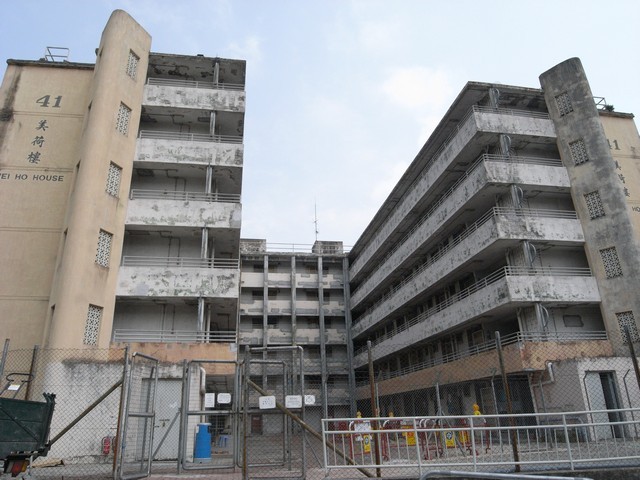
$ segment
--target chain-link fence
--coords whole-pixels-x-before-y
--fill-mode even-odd
[[[33,474],[45,478],[108,478],[112,476],[125,351],[120,349],[96,350],[49,350],[36,348],[28,350],[8,350],[1,369],[2,377],[2,397],[42,402],[44,393],[55,393],[55,404],[50,430],[51,448],[47,456],[34,459]]]
[[[607,339],[576,339],[540,335],[530,338],[520,334],[504,336],[497,334],[491,341],[474,345],[454,336],[446,341],[410,349],[369,347],[356,369],[356,400],[360,418],[335,419],[324,424],[330,434],[324,438],[334,443],[357,465],[367,465],[374,474],[379,467],[388,475],[411,476],[427,468],[469,469],[485,471],[537,471],[547,469],[579,469],[640,465],[640,389],[632,355],[616,357]],[[349,460],[338,455],[327,463],[335,468],[353,469]],[[325,453],[335,456],[330,449]]]
[[[126,350],[9,350],[2,364],[3,396],[40,401],[44,392],[57,394],[51,430],[52,451],[34,462],[34,475],[46,478],[111,478],[117,463],[124,478],[145,474],[152,458],[151,473],[197,473],[232,479],[261,477],[322,479],[372,476],[414,478],[428,469],[445,469],[502,472],[640,466],[640,390],[632,356],[615,356],[607,339],[576,340],[509,335],[476,345],[439,344],[403,351],[402,347],[384,351],[371,346],[371,362],[355,359],[356,388],[342,406],[330,404],[333,385],[318,381],[317,372],[308,366],[301,348],[279,347],[239,352],[238,362],[206,360],[165,363],[134,354],[128,368]],[[350,402],[355,404],[361,417],[351,414]],[[122,381],[129,392],[122,400]],[[124,441],[117,445],[119,427]]]

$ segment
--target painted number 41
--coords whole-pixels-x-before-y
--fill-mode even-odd
[[[36,104],[37,103],[41,105],[41,107],[45,107],[45,108],[50,106],[51,96],[52,95],[45,95],[36,100]],[[60,94],[59,96],[53,97],[54,102],[51,106],[54,108],[59,108],[61,103],[62,97]]]

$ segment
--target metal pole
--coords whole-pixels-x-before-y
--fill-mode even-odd
[[[188,423],[188,421],[186,413],[188,409],[189,395],[188,391],[189,387],[187,379],[188,373],[188,363],[186,359],[183,359],[183,365],[181,398],[180,415],[178,447],[177,471],[180,476],[183,470],[183,463],[185,460],[185,456],[186,430]]]
[[[4,369],[9,348],[10,341],[7,337],[5,340],[2,356],[0,359],[0,377],[3,375]]]
[[[119,479],[122,471],[123,463],[123,455],[125,446],[126,416],[128,410],[129,382],[130,361],[129,358],[129,347],[126,346],[124,352],[121,394],[118,419],[116,447],[114,455],[114,463],[113,476],[114,480]]]
[[[497,330],[495,333],[496,339],[496,345],[504,389],[506,400],[507,412],[509,416],[509,422],[511,427],[510,432],[514,463],[516,472],[520,472],[517,431],[515,429],[515,422],[513,416],[513,412],[509,387],[504,362],[500,334]]]
[[[380,465],[379,433],[377,433],[378,427],[378,423],[375,417],[378,417],[379,413],[376,406],[376,398],[375,383],[372,353],[372,345],[370,339],[367,342],[369,376],[371,400],[372,416],[374,418],[371,423],[372,430],[375,432],[372,436],[376,465]],[[376,476],[381,478],[381,467],[376,467]]]
[[[28,400],[30,399],[32,385],[35,380],[37,372],[37,365],[39,353],[39,349],[40,349],[39,345],[34,345],[31,362],[29,375],[30,380],[27,384],[27,389],[25,395],[25,399]]]
[[[247,423],[249,419],[248,415],[249,401],[249,391],[248,387],[249,377],[251,373],[250,354],[250,348],[247,346],[245,351],[243,383],[242,387],[243,391],[243,397],[244,401],[243,408],[243,438],[242,461],[242,479],[247,480],[248,478],[247,456],[248,430]]]
[[[638,386],[640,390],[640,370],[634,348],[632,338],[631,338],[628,326],[624,325],[624,330],[628,343],[632,362]]]

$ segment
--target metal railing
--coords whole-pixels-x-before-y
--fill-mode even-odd
[[[607,331],[585,331],[583,332],[517,332],[503,336],[500,341],[503,347],[508,345],[541,342],[552,342],[561,343],[581,341],[604,341],[608,340]],[[412,364],[396,370],[388,371],[380,371],[376,378],[380,380],[385,380],[402,376],[407,374],[441,365],[475,356],[482,353],[496,350],[497,346],[495,340],[485,342],[469,346],[466,350],[444,354],[438,357]],[[357,386],[361,386],[368,385],[368,380],[363,380],[357,383]]]
[[[420,265],[409,275],[401,280],[369,307],[357,318],[353,322],[354,331],[358,333],[357,325],[365,318],[396,294],[401,289],[408,284],[461,243],[468,238],[487,222],[494,219],[499,216],[534,217],[547,218],[578,219],[576,211],[564,210],[536,209],[522,208],[517,209],[510,207],[492,207],[491,209],[472,224],[468,225],[453,241],[431,253],[426,261]],[[370,279],[371,275],[362,282],[361,287]],[[358,290],[352,294],[352,298]],[[382,266],[386,259],[381,262]]]
[[[221,143],[242,144],[243,136],[217,135],[180,132],[141,130],[139,133],[139,139],[153,139],[164,140],[187,141]]]
[[[322,419],[324,469],[349,470],[367,468],[377,468],[398,471],[410,476],[424,473],[438,468],[471,471],[514,471],[516,466],[521,471],[542,471],[575,470],[604,467],[640,466],[640,438],[636,433],[638,428],[640,408],[576,411],[557,413],[537,413],[506,415],[352,418]],[[363,436],[368,436],[369,442],[363,442]]]
[[[410,319],[406,322],[393,330],[388,332],[372,340],[372,347],[422,322],[445,309],[463,300],[469,296],[507,277],[514,276],[592,276],[592,272],[589,268],[575,267],[535,267],[513,266],[506,266],[497,270],[470,286],[453,295],[431,308]],[[368,348],[362,347],[354,352],[355,356],[365,352]]]
[[[150,77],[146,80],[148,85],[166,86],[173,87],[181,87],[201,89],[237,90],[242,91],[246,88],[241,84],[237,84],[213,82],[203,82],[199,81],[183,80]]]
[[[132,189],[130,192],[130,199],[174,200],[181,201],[219,202],[232,203],[240,203],[240,194],[210,193],[176,191],[156,190]]]
[[[122,266],[133,266],[156,267],[169,268],[173,267],[196,268],[214,268],[239,269],[239,259],[215,258],[170,257],[138,256],[122,256]]]
[[[525,110],[484,107],[476,105],[473,105],[457,124],[453,130],[436,151],[431,156],[415,179],[406,189],[391,211],[387,216],[387,219],[391,218],[396,215],[398,210],[407,197],[407,193],[415,189],[418,184],[428,175],[432,175],[431,168],[437,162],[446,149],[448,149],[460,132],[466,128],[469,123],[475,122],[475,113],[497,113],[503,115],[526,117],[545,119],[550,119],[548,113]],[[378,232],[384,229],[380,227]],[[372,245],[370,240],[369,245]]]
[[[183,330],[164,331],[150,330],[118,329],[114,329],[113,336],[113,342],[148,342],[169,343],[173,342],[196,343],[214,343],[218,342],[225,343],[235,343],[237,339],[235,331],[217,331],[199,332]]]
[[[460,187],[480,165],[485,166],[487,162],[500,162],[518,164],[536,164],[548,166],[562,166],[561,160],[538,157],[512,157],[501,155],[495,155],[483,154],[474,161],[470,166],[458,179],[454,184],[426,209],[416,224],[389,250],[380,263],[384,263],[401,248],[420,227],[435,214],[436,210],[442,206],[445,202],[457,192]],[[351,295],[355,295],[360,287],[364,285],[371,276],[371,274],[364,278],[359,287]],[[522,211],[529,209],[519,209]],[[547,210],[551,212],[554,210]]]

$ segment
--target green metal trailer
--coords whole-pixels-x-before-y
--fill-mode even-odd
[[[46,456],[49,450],[49,433],[55,402],[55,394],[44,393],[44,402],[17,399],[0,397],[0,461],[3,461],[3,473],[10,473],[15,476],[25,470],[30,459],[40,456]]]

